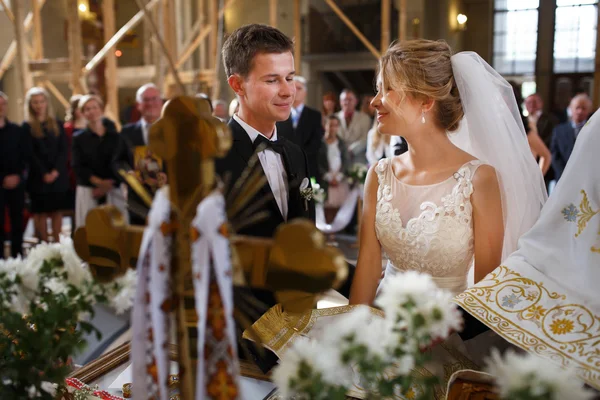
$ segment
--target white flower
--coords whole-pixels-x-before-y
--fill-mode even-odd
[[[19,255],[17,258],[10,258],[6,260],[0,259],[0,273],[6,273],[8,279],[14,280],[19,271],[23,266],[23,261]]]
[[[448,292],[438,288],[430,276],[413,271],[408,271],[396,275],[387,280],[385,285],[382,289],[382,294],[376,299],[376,304],[382,307],[388,319],[395,323],[399,329],[406,329],[409,335],[415,335],[417,339],[429,336],[434,339],[438,338],[445,339],[451,331],[460,329],[462,322],[461,314],[451,301],[452,295]],[[420,326],[413,326],[415,317],[419,317]]]
[[[68,290],[68,286],[67,285],[63,280],[56,278],[52,278],[45,282],[44,286],[50,291],[55,294],[67,294]]]
[[[128,269],[126,273],[115,281],[116,286],[119,290],[109,290],[108,294],[109,298],[110,306],[114,309],[117,314],[121,314],[132,308],[135,296],[137,284],[137,275],[136,270]],[[114,283],[110,285],[114,287]]]
[[[63,267],[68,275],[68,282],[77,287],[81,287],[86,282],[92,281],[92,277],[91,273],[86,265],[79,257],[76,252],[71,238],[67,236],[61,236],[59,247],[59,251],[64,265]]]
[[[40,386],[42,390],[51,395],[51,396],[55,396],[56,394],[56,387],[58,386],[50,382],[45,381],[43,382],[42,382]]]
[[[40,396],[40,393],[34,385],[32,385],[27,389],[28,397],[30,398],[34,398]]]
[[[499,389],[501,398],[506,399],[514,399],[514,392],[527,390],[531,396],[540,396],[548,392],[550,400],[560,400],[564,399],[575,400],[586,400],[594,397],[592,393],[584,388],[582,383],[577,377],[574,369],[562,369],[537,356],[530,354],[518,354],[511,350],[507,351],[503,359],[498,351],[494,349],[488,362],[487,372],[495,377],[496,385]]]
[[[274,369],[272,377],[274,382],[277,386],[283,398],[289,398],[295,393],[290,386],[291,379],[298,379],[298,372],[300,364],[303,361],[310,365],[314,372],[321,374],[323,381],[331,385],[340,386],[349,386],[352,382],[352,372],[350,368],[341,364],[340,355],[336,348],[331,346],[326,346],[312,341],[307,338],[301,337],[295,341],[282,357],[278,366]]]
[[[393,347],[392,326],[390,321],[372,314],[367,306],[359,306],[350,312],[336,319],[323,333],[322,341],[325,346],[339,347],[342,352],[350,343],[341,340],[351,336],[353,344],[363,345],[368,349],[371,356],[378,356],[382,359],[386,358]]]

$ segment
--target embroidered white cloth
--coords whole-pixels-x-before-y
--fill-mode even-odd
[[[231,377],[231,385],[239,389],[239,364],[237,356],[237,344],[233,312],[234,308],[231,258],[229,248],[229,241],[222,233],[222,228],[226,222],[225,201],[222,195],[217,192],[213,192],[202,201],[197,208],[197,212],[192,224],[199,234],[198,238],[192,245],[193,278],[196,310],[198,314],[198,349],[196,391],[196,399],[200,400],[208,398],[221,398],[206,393],[206,383],[213,377],[220,373],[224,376]],[[209,304],[209,299],[211,275],[216,281],[222,304],[224,320],[224,330],[222,324],[208,324]],[[228,400],[238,398],[239,392],[234,396],[227,396]],[[210,348],[210,354],[205,354],[205,346]]]
[[[600,298],[597,293],[600,281],[600,166],[600,116],[597,112],[580,133],[572,155],[563,175],[542,211],[538,222],[519,241],[519,248],[482,281],[458,296],[455,300],[458,304],[510,342],[528,351],[539,355],[562,366],[575,366],[580,377],[593,387],[600,389]]]
[[[148,225],[144,233],[137,266],[138,274],[138,285],[132,315],[133,326],[132,349],[133,378],[132,387],[132,393],[136,394],[135,399],[157,398],[161,400],[168,400],[167,382],[169,373],[169,363],[168,350],[170,326],[170,268],[172,237],[169,229],[165,229],[170,223],[170,206],[166,187],[156,193],[150,212]]]

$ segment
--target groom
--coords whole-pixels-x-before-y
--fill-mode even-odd
[[[256,213],[265,211],[269,214],[267,219],[241,229],[238,233],[248,235],[264,237],[272,237],[279,225],[295,218],[306,218],[315,219],[314,202],[306,203],[300,194],[299,186],[305,178],[309,179],[307,159],[301,148],[277,132],[276,122],[288,120],[295,97],[293,43],[289,38],[277,29],[265,25],[253,24],[241,27],[230,35],[223,46],[223,60],[228,83],[235,93],[239,102],[239,110],[229,122],[233,141],[232,147],[226,157],[216,161],[217,173],[223,178],[229,174],[230,187],[236,182],[246,168],[250,159],[258,148],[258,163],[266,177],[267,182],[248,205],[252,205],[266,197],[270,198]]]
[[[300,193],[299,187],[303,180],[309,178],[307,158],[301,148],[277,133],[276,122],[288,120],[295,96],[293,42],[279,30],[265,25],[251,24],[237,29],[229,36],[223,46],[223,62],[228,81],[239,102],[239,110],[229,122],[233,142],[230,150],[224,158],[216,160],[216,172],[223,178],[228,178],[229,190],[240,177],[255,153],[259,157],[255,166],[266,178],[266,182],[248,203],[248,207],[261,204],[253,213],[265,213],[267,218],[259,222],[239,229],[237,234],[272,238],[279,225],[296,218],[315,218],[314,201],[305,202]],[[256,315],[250,317],[252,323],[277,302],[271,291],[236,287],[236,293],[255,296],[264,306],[256,310]],[[260,357],[253,346],[248,346],[256,362],[265,372],[276,364],[277,358],[269,352],[266,358]]]

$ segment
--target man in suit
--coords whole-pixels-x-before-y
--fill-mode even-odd
[[[279,133],[285,137],[298,145],[306,154],[308,161],[309,171],[310,177],[316,177],[319,181],[318,172],[318,155],[324,133],[322,122],[322,116],[319,111],[309,107],[304,104],[307,92],[306,85],[306,78],[299,76],[295,76],[294,80],[296,91],[295,99],[291,111],[290,118],[277,124]]]
[[[121,134],[127,147],[126,151],[128,166],[134,170],[139,169],[136,165],[136,148],[140,149],[148,145],[148,137],[150,126],[160,117],[163,105],[163,101],[159,89],[151,82],[140,87],[136,94],[137,109],[141,112],[141,119],[137,122],[125,125],[122,130]],[[130,223],[136,225],[146,225],[145,217],[141,216],[139,212],[135,212],[135,209],[145,208],[142,200],[138,197],[134,191],[130,189],[128,192],[128,202],[130,209]],[[160,181],[163,185],[167,179],[163,169],[156,177],[145,174],[142,184],[153,194]]]
[[[525,99],[525,104],[528,114],[528,122],[536,127],[539,135],[548,149],[551,147],[553,133],[554,129],[558,123],[558,120],[552,115],[543,110],[544,104],[540,95],[536,93],[529,96]],[[555,180],[555,175],[553,169],[549,169],[544,178],[547,187],[548,189],[551,181]]]
[[[276,124],[289,118],[296,90],[293,78],[295,73],[292,40],[275,28],[258,24],[250,24],[233,31],[222,46],[223,62],[229,86],[234,91],[239,102],[239,109],[229,122],[232,138],[232,146],[226,157],[216,160],[216,173],[229,181],[227,192],[237,182],[253,157],[259,158],[254,166],[264,173],[267,181],[248,205],[262,204],[253,212],[266,214],[268,218],[238,230],[239,234],[271,238],[279,225],[298,217],[314,219],[314,201],[306,202],[301,198],[299,187],[302,181],[310,178],[306,155],[298,145],[279,134]],[[236,287],[237,294],[252,293],[264,306],[256,310],[255,316],[248,316],[254,320],[276,303],[273,293],[269,291]],[[276,364],[276,357],[272,354],[265,359],[258,356],[253,346],[248,346],[256,362],[264,371]],[[236,216],[231,221],[235,224]]]
[[[557,126],[554,130],[551,144],[552,160],[552,164],[555,174],[556,180],[559,180],[567,164],[569,158],[574,147],[577,136],[589,118],[592,108],[592,103],[587,94],[580,94],[572,98],[569,107],[571,117],[570,121]]]
[[[341,123],[340,137],[345,141],[351,151],[353,147],[366,149],[366,144],[367,136],[372,124],[370,117],[365,113],[356,109],[358,102],[356,93],[348,89],[344,89],[340,95],[341,112],[340,110],[337,115]]]

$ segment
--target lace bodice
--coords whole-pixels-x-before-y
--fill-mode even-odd
[[[475,160],[467,163],[445,181],[433,185],[415,186],[406,184],[398,180],[393,173],[391,159],[383,159],[375,166],[379,184],[377,195],[376,218],[375,226],[378,239],[389,261],[386,270],[386,277],[398,271],[413,270],[430,274],[439,286],[458,294],[467,288],[467,276],[473,260],[474,248],[471,197],[473,191],[472,178],[482,162]]]

